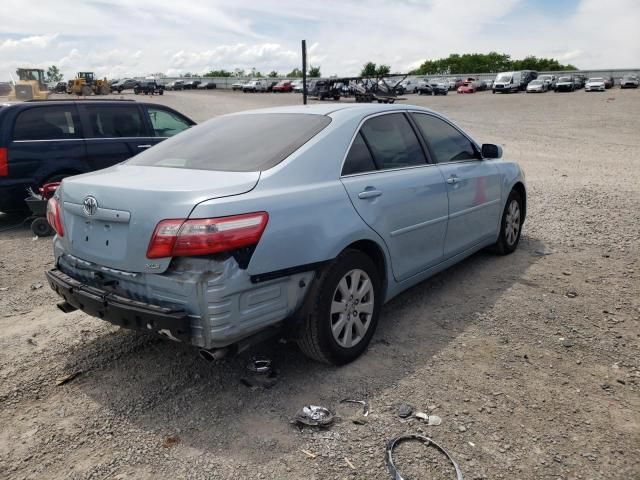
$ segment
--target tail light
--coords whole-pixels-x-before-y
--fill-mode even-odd
[[[62,219],[62,214],[60,204],[57,199],[58,198],[53,197],[48,200],[47,206],[47,220],[50,225],[60,237],[64,236],[64,231]]]
[[[268,221],[268,214],[264,212],[256,212],[248,214],[208,219],[180,220],[163,220],[156,227],[147,251],[147,258],[160,258],[174,256],[194,256],[211,254],[228,251],[257,244],[263,233]]]
[[[8,155],[7,148],[0,148],[0,177],[5,177],[9,175],[8,164]]]

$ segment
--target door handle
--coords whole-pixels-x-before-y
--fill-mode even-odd
[[[451,175],[450,177],[446,179],[446,182],[449,184],[454,184],[458,182],[458,177],[455,175]]]
[[[153,146],[150,144],[145,144],[143,145],[138,145],[138,148],[146,148],[144,149],[149,148]]]
[[[374,189],[365,189],[365,190],[359,193],[358,196],[361,199],[368,199],[377,197],[382,195],[382,191]]]

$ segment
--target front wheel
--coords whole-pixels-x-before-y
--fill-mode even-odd
[[[512,254],[516,249],[519,243],[524,218],[523,213],[523,200],[519,192],[512,190],[507,200],[505,208],[502,217],[498,241],[492,246],[492,250],[496,253],[502,255]]]
[[[310,289],[301,312],[303,324],[303,331],[298,343],[303,353],[313,359],[322,362],[337,365],[349,363],[362,354],[369,344],[377,324],[382,297],[380,274],[370,257],[358,250],[349,249],[340,254],[334,261],[319,274]]]

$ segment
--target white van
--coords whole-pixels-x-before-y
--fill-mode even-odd
[[[497,75],[495,80],[493,84],[492,91],[495,95],[496,92],[511,93],[518,92],[522,81],[521,72],[502,72]]]

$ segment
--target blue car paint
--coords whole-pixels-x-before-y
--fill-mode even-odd
[[[226,345],[291,315],[306,292],[306,280],[317,264],[330,261],[351,244],[366,241],[376,246],[383,255],[386,281],[383,296],[385,301],[497,240],[501,216],[508,194],[516,184],[524,185],[524,177],[517,164],[501,160],[481,160],[443,165],[436,165],[342,177],[340,173],[345,156],[361,122],[371,115],[387,112],[419,111],[437,115],[424,108],[399,105],[368,105],[341,107],[325,106],[278,108],[265,111],[326,114],[332,117],[331,124],[277,166],[261,172],[217,172],[123,165],[65,180],[59,194],[66,206],[63,214],[72,234],[54,240],[56,260],[70,253],[90,262],[93,268],[112,270],[115,277],[126,271],[138,280],[126,286],[151,302],[154,298],[190,298],[179,301],[189,306],[196,331],[205,331],[193,343],[206,348]],[[214,263],[216,271],[231,273],[217,277],[221,286],[227,281],[236,285],[233,290],[211,289],[205,272],[177,275],[170,258],[149,260],[144,255],[154,228],[160,220],[172,218],[210,218],[267,210],[269,221],[246,269],[238,272],[233,259],[221,258]],[[84,196],[94,193],[110,208],[131,211],[126,252],[109,252],[108,247],[85,249],[73,243],[83,241],[82,219],[72,219],[69,208],[81,205]],[[409,179],[408,190],[395,198],[401,204],[407,202],[405,213],[392,202],[385,206],[379,199],[362,201],[365,207],[354,207],[355,195],[370,184],[385,185],[385,193],[400,178]],[[259,322],[246,300],[254,289],[277,285],[269,290]],[[252,278],[297,267],[300,272],[263,284],[253,284]],[[445,178],[454,173],[460,178],[459,187],[449,187]],[[416,197],[432,204],[413,209]],[[236,324],[216,327],[219,317]],[[375,211],[377,201],[381,211]]]

